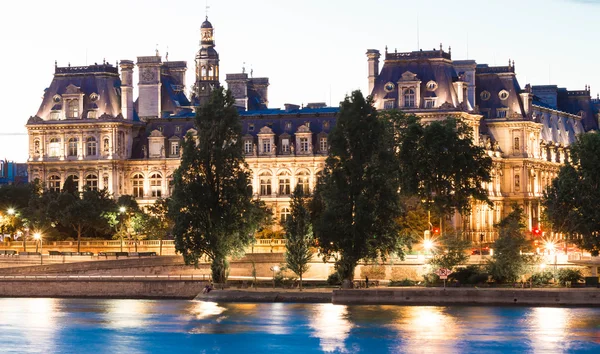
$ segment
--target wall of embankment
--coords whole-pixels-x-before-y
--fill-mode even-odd
[[[381,304],[404,305],[433,305],[437,306],[456,305],[510,305],[533,306],[574,306],[593,307],[600,306],[600,289],[483,289],[471,288],[467,289],[419,288],[394,288],[380,289],[356,290],[333,290],[332,302],[336,304]]]
[[[193,299],[202,291],[207,282],[192,280],[38,280],[25,280],[0,281],[0,297],[33,297],[56,298],[110,298],[133,299]]]

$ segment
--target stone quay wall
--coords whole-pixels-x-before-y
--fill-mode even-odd
[[[432,305],[436,306],[455,305],[511,305],[534,306],[578,306],[593,307],[600,306],[600,291],[596,289],[479,289],[475,288],[463,289],[421,288],[390,288],[386,289],[352,290],[333,290],[332,302],[336,304],[381,304],[404,305]]]
[[[20,280],[0,280],[0,297],[37,297],[60,298],[111,298],[134,299],[192,299],[201,293],[207,282],[196,280],[108,280],[104,279],[94,280],[71,280],[65,279],[55,280],[24,279]]]

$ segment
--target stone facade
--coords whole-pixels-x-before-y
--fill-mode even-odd
[[[136,62],[122,59],[118,68],[107,63],[78,67],[56,67],[53,81],[45,93],[40,109],[27,123],[29,138],[29,180],[42,180],[49,189],[59,190],[69,176],[74,176],[79,188],[106,189],[116,197],[125,194],[134,195],[141,205],[152,204],[157,198],[171,196],[170,182],[180,160],[180,148],[187,133],[196,134],[194,127],[195,106],[207,100],[210,91],[219,86],[219,55],[216,50],[212,24],[206,20],[201,27],[201,45],[195,61],[196,80],[189,98],[185,91],[186,62],[163,60],[159,54],[138,57]],[[468,225],[469,237],[476,241],[492,242],[495,236],[493,227],[506,213],[510,204],[516,202],[525,208],[530,229],[538,225],[541,212],[539,200],[544,189],[556,175],[561,164],[569,158],[568,148],[578,134],[598,128],[598,100],[591,100],[589,86],[580,91],[571,91],[553,86],[519,86],[513,61],[506,66],[493,67],[470,60],[453,61],[451,52],[441,48],[429,51],[381,53],[373,48],[367,51],[369,89],[378,110],[400,109],[418,116],[426,123],[452,116],[465,121],[473,128],[474,142],[484,148],[493,160],[492,181],[486,185],[494,207],[475,203],[471,215],[453,217],[454,226]],[[284,220],[289,214],[289,196],[298,183],[311,192],[323,168],[328,149],[327,137],[334,125],[339,110],[317,102],[303,107],[287,104],[284,109],[268,109],[268,79],[249,76],[245,72],[227,75],[227,82],[242,116],[244,153],[251,172],[253,193],[271,206],[277,219]],[[133,101],[134,65],[139,69],[139,97]]]

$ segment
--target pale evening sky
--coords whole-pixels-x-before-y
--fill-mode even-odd
[[[600,73],[598,69],[600,0],[457,0],[452,2],[441,0],[418,1],[388,0],[253,0],[209,0],[209,19],[215,28],[216,45],[221,61],[221,80],[224,84],[225,73],[241,72],[244,61],[248,72],[252,67],[255,77],[270,77],[269,99],[271,108],[282,107],[284,103],[331,102],[334,106],[353,89],[367,89],[367,65],[365,53],[367,49],[410,51],[417,49],[417,32],[422,50],[451,46],[453,59],[474,59],[479,63],[507,65],[509,58],[514,60],[520,84],[554,84],[571,89],[582,89],[589,83],[594,97],[600,90]],[[205,17],[205,2],[198,0],[112,0],[92,1],[70,0],[3,1],[0,7],[0,63],[2,74],[0,88],[0,158],[26,162],[28,151],[25,124],[29,117],[37,113],[44,89],[51,83],[55,59],[59,66],[78,66],[106,60],[114,65],[120,59],[135,60],[137,56],[154,55],[157,44],[163,59],[168,46],[169,60],[184,60],[188,62],[187,85],[193,84],[194,59],[199,43],[199,28]]]

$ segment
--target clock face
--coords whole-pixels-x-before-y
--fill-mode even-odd
[[[148,82],[154,80],[155,76],[153,71],[150,69],[146,69],[141,73],[142,79],[144,82]]]
[[[395,88],[395,87],[394,83],[390,82],[389,82],[385,84],[384,88],[386,92],[390,92],[394,90]]]

